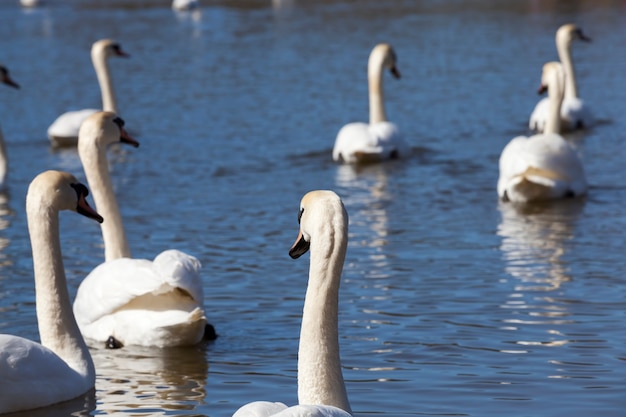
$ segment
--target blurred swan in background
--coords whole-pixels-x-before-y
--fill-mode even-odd
[[[1,128],[0,130],[0,188],[5,186],[5,182],[6,176],[8,169],[8,159],[6,153],[6,147]],[[4,66],[0,64],[0,82],[14,88],[19,89],[19,85],[11,79],[8,69]]]

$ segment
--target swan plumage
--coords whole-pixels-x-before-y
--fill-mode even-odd
[[[108,59],[113,56],[122,57],[130,56],[121,48],[120,44],[111,39],[102,39],[93,43],[91,50],[91,58],[97,77],[100,88],[102,100],[102,109],[89,108],[85,109],[66,112],[59,116],[49,127],[47,131],[48,137],[52,144],[59,147],[72,146],[76,146],[78,139],[78,132],[83,121],[88,117],[94,113],[101,110],[110,111],[116,113],[118,112],[112,81],[108,65]]]
[[[69,400],[84,394],[95,387],[95,368],[88,349],[80,333],[73,315],[64,271],[59,238],[59,210],[71,210],[102,222],[102,218],[89,206],[85,199],[88,194],[87,188],[69,173],[56,171],[47,171],[38,175],[30,184],[27,195],[26,207],[33,257],[37,317],[41,344],[21,337],[6,334],[0,335],[0,413],[4,413],[37,408]]]
[[[583,128],[588,128],[592,126],[594,122],[594,118],[589,108],[578,95],[577,85],[573,61],[571,54],[571,45],[573,41],[578,40],[590,43],[591,39],[584,34],[581,28],[573,24],[565,24],[558,29],[556,35],[556,43],[558,55],[565,72],[565,90],[560,113],[561,119],[561,127],[562,131],[570,131]],[[529,124],[529,128],[543,133],[545,127],[546,121],[549,116],[550,107],[548,98],[543,98],[538,102],[530,116]]]
[[[386,67],[395,78],[400,78],[400,74],[396,66],[397,56],[390,44],[383,43],[375,46],[370,54],[368,65],[369,106],[370,116],[369,123],[356,122],[347,124],[341,128],[336,138],[332,154],[335,161],[350,163],[357,163],[378,162],[383,160],[405,156],[408,152],[408,147],[401,137],[398,127],[394,123],[388,122],[384,107],[384,97],[382,83],[383,72]]]
[[[194,10],[198,9],[200,5],[198,0],[173,0],[172,3],[172,8],[177,11],[185,11]]]
[[[8,159],[6,153],[6,147],[1,129],[0,130],[0,187],[3,187],[5,184],[6,175],[8,170]],[[14,88],[19,89],[19,85],[10,77],[8,69],[4,66],[0,64],[0,82]]]
[[[105,251],[105,262],[97,266],[82,282],[78,288],[74,304],[74,312],[81,331],[86,338],[99,342],[111,343],[116,347],[135,345],[163,347],[194,345],[203,338],[206,322],[203,307],[203,288],[199,272],[201,267],[199,260],[178,250],[172,249],[162,252],[152,261],[145,259],[132,259],[120,212],[111,181],[106,154],[107,147],[113,143],[125,142],[138,147],[138,143],[124,130],[124,121],[114,113],[101,111],[90,116],[81,127],[79,135],[78,152],[97,208],[107,219],[102,228]]]
[[[341,369],[338,336],[338,294],[347,246],[348,232],[348,215],[338,194],[328,190],[317,190],[307,193],[301,200],[299,215],[300,230],[297,238],[289,253],[292,258],[297,258],[310,250],[311,254],[308,283],[303,310],[298,356],[298,406],[288,407],[282,403],[259,401],[248,403],[236,411],[233,417],[258,417],[265,416],[286,417],[305,416],[328,417],[351,417],[351,408],[348,399]]]
[[[560,135],[560,107],[563,95],[565,73],[560,62],[550,62],[544,65],[542,75],[542,89],[547,89],[550,106],[550,114],[546,122],[544,133],[534,135],[530,137],[520,136],[512,139],[502,151],[499,162],[500,173],[497,188],[500,199],[521,202],[579,196],[586,193],[587,183],[582,161],[576,149]]]

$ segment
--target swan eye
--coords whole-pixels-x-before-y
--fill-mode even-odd
[[[113,121],[116,125],[117,124],[120,129],[124,127],[125,123],[125,122],[121,117],[117,117],[113,119]]]
[[[301,222],[301,220],[304,210],[304,208],[301,208],[298,214],[298,224],[302,223]]]
[[[74,184],[70,184],[70,185],[76,192],[79,197],[81,196],[86,197],[89,195],[89,191],[86,186],[80,183],[72,183]]]

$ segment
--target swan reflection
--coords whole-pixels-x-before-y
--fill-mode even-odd
[[[206,350],[203,346],[194,347],[161,349],[134,347],[125,347],[121,350],[110,350],[102,348],[92,348],[91,352],[97,370],[96,391],[98,402],[98,412],[112,413],[132,411],[133,415],[164,415],[173,410],[194,410],[203,403],[206,396],[205,389],[209,367],[206,357]]]
[[[568,242],[573,239],[576,221],[581,215],[584,205],[584,199],[574,199],[543,204],[520,206],[501,202],[499,208],[503,218],[498,229],[498,235],[502,237],[501,250],[506,264],[505,271],[517,280],[509,300],[501,307],[509,310],[513,313],[512,317],[504,320],[510,330],[516,330],[518,325],[563,324],[571,322],[568,304],[560,300],[558,296],[561,287],[572,279],[566,260]],[[517,341],[519,345],[539,345],[557,346],[567,343],[560,331],[553,329],[548,329],[549,341]]]

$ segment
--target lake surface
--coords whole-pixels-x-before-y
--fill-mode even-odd
[[[0,199],[0,332],[38,339],[30,251],[24,208],[26,188],[34,176],[45,169],[65,169],[85,179],[76,150],[51,150],[46,135],[47,126],[64,110],[101,105],[89,54],[92,41],[113,36],[132,57],[110,60],[121,115],[142,146],[110,151],[112,173],[134,257],[152,258],[163,249],[179,248],[202,260],[206,313],[221,337],[208,345],[185,349],[92,349],[98,373],[95,394],[25,415],[34,416],[132,415],[229,416],[241,405],[255,399],[297,403],[296,366],[300,320],[308,270],[308,255],[294,262],[287,253],[298,232],[297,215],[301,196],[311,189],[333,189],[342,197],[350,217],[350,239],[340,294],[340,344],[347,389],[355,416],[623,416],[626,408],[626,209],[625,165],[626,155],[626,5],[617,1],[310,1],[209,1],[195,14],[174,14],[166,0],[49,0],[48,6],[30,11],[20,10],[17,0],[0,2],[0,60],[22,87],[19,91],[0,86],[0,119],[10,158],[9,186]],[[536,101],[542,63],[557,59],[553,38],[557,27],[566,22],[578,23],[593,42],[573,45],[580,93],[600,121],[594,129],[568,136],[580,146],[591,188],[586,198],[520,209],[498,202],[496,188],[499,152],[512,137],[523,134]],[[388,117],[400,127],[413,151],[409,159],[360,169],[334,164],[330,156],[335,137],[343,123],[368,119],[366,65],[371,47],[383,40],[395,46],[402,79],[384,78]],[[74,214],[62,214],[62,242],[71,296],[84,276],[104,258],[99,226]]]

